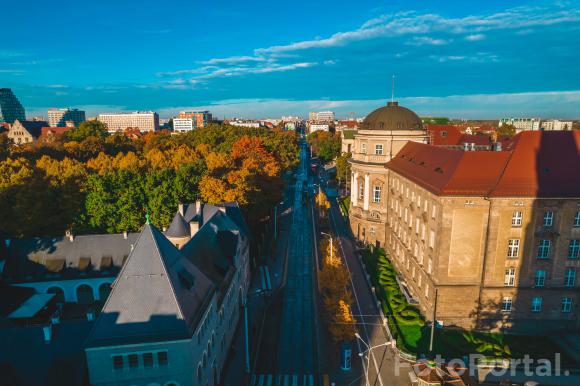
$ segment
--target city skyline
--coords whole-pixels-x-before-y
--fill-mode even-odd
[[[513,1],[507,6],[498,1],[475,4],[454,1],[441,5],[428,5],[418,1],[382,3],[374,1],[360,1],[356,6],[323,2],[285,7],[260,1],[249,4],[228,3],[203,7],[174,1],[160,9],[152,2],[145,2],[137,9],[130,3],[121,5],[108,1],[65,8],[66,2],[47,5],[37,1],[32,4],[10,3],[5,8],[4,33],[7,37],[0,52],[0,85],[14,89],[31,116],[44,112],[50,107],[75,107],[85,110],[88,116],[115,111],[156,110],[163,119],[185,109],[211,110],[217,116],[254,118],[292,114],[305,116],[309,111],[334,110],[339,118],[353,112],[360,117],[391,99],[391,76],[396,74],[396,98],[422,115],[444,115],[456,118],[497,118],[503,116],[532,116],[576,119],[580,117],[580,80],[575,70],[580,63],[580,45],[576,39],[580,25],[579,1],[542,1],[529,5],[522,1]],[[17,28],[22,13],[30,18],[30,29]],[[44,29],[46,20],[58,15],[63,22]],[[91,15],[92,28],[85,28],[86,18],[81,15]],[[58,38],[59,46],[51,44]]]

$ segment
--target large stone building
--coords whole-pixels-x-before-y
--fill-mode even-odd
[[[354,135],[354,143],[351,149],[352,157],[349,161],[351,165],[351,198],[350,223],[353,234],[362,241],[380,246],[384,245],[385,239],[386,209],[387,181],[384,166],[386,162],[390,161],[408,141],[427,143],[429,134],[423,128],[420,118],[413,112],[405,107],[399,106],[397,102],[389,102],[388,104],[374,111],[367,116]]]
[[[35,371],[40,383],[30,382],[25,384],[45,384],[48,369],[65,354],[69,357],[83,358],[82,352],[71,352],[86,339],[84,346],[90,385],[217,385],[246,299],[249,282],[249,231],[237,204],[207,205],[199,202],[180,206],[165,234],[147,222],[140,233],[75,236],[71,234],[55,238],[4,239],[0,248],[0,329],[8,329],[17,337],[22,328],[30,328],[41,345],[51,347],[50,354],[33,361],[6,360],[17,379],[31,379],[25,372]],[[35,342],[19,342],[12,356],[22,358],[26,351],[39,352]],[[66,314],[82,308],[86,310],[86,321],[64,320]],[[81,384],[80,380],[86,377],[84,365],[79,363],[68,371],[78,374],[76,381],[64,384]],[[14,304],[16,289],[23,299],[22,304]],[[0,336],[12,348],[15,343],[5,337],[2,330]],[[75,331],[74,335],[67,335],[64,342],[63,331]],[[42,332],[46,343],[41,341]]]
[[[124,132],[127,128],[138,129],[141,133],[155,131],[159,130],[159,115],[155,112],[148,111],[144,112],[117,113],[107,114],[99,114],[98,120],[106,125],[109,133]]]
[[[501,329],[526,332],[548,330],[571,330],[578,327],[579,313],[577,305],[580,300],[576,276],[580,266],[580,174],[573,172],[580,169],[580,132],[522,132],[514,138],[504,151],[461,151],[410,142],[385,166],[388,187],[385,205],[387,212],[386,248],[404,284],[427,319],[431,319],[436,308],[435,318],[445,324],[466,328]]]
[[[17,120],[24,121],[25,119],[25,110],[20,102],[14,94],[11,89],[7,88],[0,88],[0,123],[6,122],[7,123],[13,123]]]
[[[63,127],[67,126],[67,122],[72,122],[72,126],[77,126],[86,120],[85,111],[82,110],[65,108],[61,109],[56,108],[52,108],[47,111],[48,117],[48,122],[50,127]]]

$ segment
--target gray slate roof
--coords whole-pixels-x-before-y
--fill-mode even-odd
[[[72,243],[68,237],[16,239],[12,239],[4,249],[7,257],[3,277],[7,282],[21,282],[71,279],[77,277],[82,271],[84,275],[89,276],[93,275],[102,276],[104,271],[112,276],[118,272],[131,251],[131,245],[135,243],[138,233],[128,233],[126,240],[122,234],[103,234],[74,236]]]
[[[190,235],[190,227],[181,214],[177,211],[169,227],[165,233],[166,236],[171,237],[184,237]]]
[[[192,336],[201,313],[213,290],[212,282],[191,262],[182,256],[177,248],[154,226],[146,224],[137,241],[134,249],[127,260],[115,282],[111,293],[87,341],[87,347],[92,347],[129,344],[140,342],[187,338]]]

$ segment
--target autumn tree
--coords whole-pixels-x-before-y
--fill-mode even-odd
[[[81,142],[87,138],[91,137],[104,138],[108,135],[107,129],[105,124],[99,121],[95,120],[91,120],[80,123],[78,127],[68,130],[65,134],[66,139],[73,141]]]

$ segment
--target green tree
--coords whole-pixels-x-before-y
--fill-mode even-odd
[[[92,120],[83,122],[77,127],[66,132],[65,136],[69,140],[80,142],[89,137],[105,138],[108,134],[107,129],[105,124],[96,120]]]
[[[336,177],[339,182],[343,181],[345,182],[349,179],[350,175],[350,165],[348,161],[352,155],[351,153],[344,153],[337,157],[336,162]]]
[[[513,125],[505,124],[497,128],[496,132],[498,136],[514,136],[516,133],[516,129]]]

